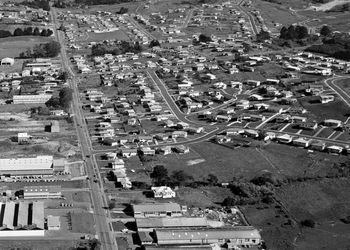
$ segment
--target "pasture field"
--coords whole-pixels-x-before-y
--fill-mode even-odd
[[[22,36],[20,37],[13,37],[1,38],[0,41],[0,52],[1,58],[6,57],[18,57],[20,53],[26,51],[28,47],[29,48],[33,48],[36,45],[41,43],[45,43],[53,40],[52,39],[52,38],[47,37],[35,36]]]

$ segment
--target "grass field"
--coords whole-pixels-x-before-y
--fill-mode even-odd
[[[335,119],[343,121],[345,121],[349,115],[350,112],[348,107],[341,99],[336,97],[335,101],[326,104],[316,103],[312,103],[313,97],[305,97],[299,99],[299,103],[307,110],[313,115],[312,119],[316,119],[319,123],[319,121],[323,121],[325,119]]]
[[[90,199],[90,194],[88,192],[82,191],[80,192],[76,192],[72,194],[73,201],[80,202],[88,202],[92,201]]]
[[[191,152],[182,156],[175,154],[163,156],[159,156],[157,161],[151,163],[146,165],[150,170],[152,165],[163,164],[170,172],[174,170],[182,170],[191,175],[197,180],[202,180],[207,178],[208,174],[213,174],[217,176],[220,182],[225,182],[230,181],[235,177],[242,177],[249,179],[254,177],[264,172],[270,172],[284,176],[298,176],[306,174],[314,175],[324,173],[330,166],[330,161],[338,162],[343,157],[335,157],[322,153],[316,153],[310,154],[304,149],[291,146],[272,143],[265,145],[259,145],[246,148],[240,148],[232,149],[209,142],[203,142],[191,146]],[[316,161],[319,166],[316,168],[312,167]]]
[[[74,240],[64,239],[66,240],[51,240],[47,239],[47,240],[43,239],[37,240],[19,240],[17,237],[16,240],[12,239],[2,239],[0,242],[0,249],[5,250],[41,250],[45,249],[46,250],[65,250],[70,249],[77,246],[78,242]]]
[[[294,14],[290,11],[286,5],[280,5],[271,3],[264,1],[259,0],[252,2],[254,3],[254,7],[259,10],[268,27],[273,26],[273,23],[278,23],[284,25],[289,25],[295,23],[299,21],[302,21],[301,17]],[[282,27],[276,27],[278,30]]]
[[[297,249],[348,249],[349,245],[349,227],[338,220],[350,215],[350,196],[348,195],[350,191],[350,179],[338,179],[336,180],[325,180],[316,182],[296,183],[282,188],[278,190],[277,195],[292,216],[298,221],[306,219],[313,219],[317,224],[315,229],[302,230],[303,235],[296,242]]]
[[[27,48],[32,48],[37,44],[48,42],[52,40],[52,39],[47,37],[29,36],[24,36],[20,37],[15,37],[1,38],[0,41],[0,52],[1,58],[6,57],[18,57],[21,52],[26,51]]]
[[[95,234],[94,224],[95,226],[95,224],[93,216],[91,213],[72,213],[71,216],[72,228],[72,232],[82,233]]]

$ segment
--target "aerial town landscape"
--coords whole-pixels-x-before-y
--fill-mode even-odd
[[[0,0],[0,186],[2,194],[0,204],[0,250],[199,250],[242,249],[303,250],[350,250],[350,0]]]

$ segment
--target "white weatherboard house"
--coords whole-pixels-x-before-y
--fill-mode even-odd
[[[176,195],[175,191],[174,191],[169,187],[165,186],[162,186],[158,187],[153,187],[151,188],[154,194],[154,197],[157,198],[174,198]]]

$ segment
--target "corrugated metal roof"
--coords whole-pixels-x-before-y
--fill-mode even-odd
[[[136,223],[138,228],[153,228],[172,227],[205,227],[208,225],[207,220],[205,217],[174,217],[170,218],[136,218]]]
[[[20,202],[19,205],[18,219],[17,224],[18,226],[22,226],[23,227],[28,225],[28,215],[29,203],[25,202]]]
[[[257,238],[261,238],[260,234],[256,228],[247,226],[248,227],[235,227],[231,228],[211,229],[212,228],[204,229],[189,229],[185,230],[181,229],[177,230],[159,229],[155,230],[158,242],[164,240],[164,241],[169,240],[185,240],[208,239],[234,239]]]
[[[6,228],[13,229],[14,229],[13,223],[14,219],[15,207],[15,203],[13,202],[7,202],[5,208],[5,210],[3,222],[3,226],[6,226]]]
[[[32,224],[35,224],[37,228],[44,229],[44,203],[40,201],[36,201],[38,202],[33,202],[33,209]]]
[[[0,171],[7,171],[12,170],[10,171],[31,170],[38,170],[51,169],[53,162],[53,156],[50,156],[46,155],[44,156],[40,156],[28,158],[12,158],[0,159]]]
[[[177,203],[156,203],[152,204],[147,204],[133,205],[133,209],[135,213],[138,212],[150,212],[169,211],[181,211],[181,208],[179,204]]]

